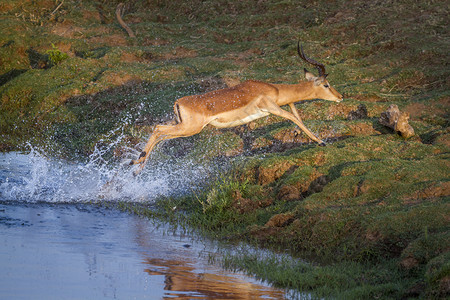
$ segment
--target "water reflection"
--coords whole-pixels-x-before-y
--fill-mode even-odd
[[[258,299],[262,298],[269,299],[283,299],[283,292],[250,282],[236,275],[232,276],[223,272],[209,273],[198,272],[195,268],[186,261],[158,259],[147,259],[145,262],[151,266],[144,271],[153,276],[162,275],[165,277],[164,286],[165,293],[164,298],[171,299],[175,298],[180,299]]]
[[[165,227],[157,227],[151,221],[116,211],[85,205],[60,205],[8,203],[0,199],[0,289],[0,299],[259,299],[282,299],[285,293],[243,275],[225,271],[208,263],[207,255],[213,255],[215,249],[212,242],[195,240],[178,232],[171,232]]]
[[[144,255],[145,272],[152,277],[164,277],[164,299],[280,299],[284,299],[284,292],[273,288],[241,274],[230,272],[208,264],[208,255],[214,255],[216,245],[210,240],[193,240],[191,236],[185,235],[181,232],[172,232],[163,227],[148,226],[148,221],[141,219],[135,224],[134,231],[135,242],[143,249],[149,250]]]

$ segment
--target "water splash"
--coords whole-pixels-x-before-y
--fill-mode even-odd
[[[30,202],[47,202],[56,203],[79,202],[113,201],[117,200],[138,202],[151,201],[162,196],[173,196],[187,193],[204,181],[213,173],[213,167],[188,160],[173,159],[150,161],[139,176],[133,176],[133,168],[129,167],[126,159],[120,164],[114,164],[106,159],[108,153],[120,142],[120,138],[105,147],[96,147],[86,163],[72,163],[62,160],[49,158],[40,150],[30,146],[30,151],[25,154],[15,152],[0,154],[0,200],[8,200]],[[136,150],[129,149],[128,157],[137,157]]]

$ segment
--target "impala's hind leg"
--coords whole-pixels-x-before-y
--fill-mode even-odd
[[[173,126],[161,125],[157,125],[159,126],[156,126],[146,145],[137,160],[132,160],[130,164],[140,164],[144,163],[147,158],[154,147],[160,142],[164,140],[164,136],[161,134],[161,130],[160,129],[162,126],[171,127]]]
[[[180,137],[184,137],[191,136],[200,132],[203,127],[197,127],[187,126],[183,123],[180,123],[176,125],[158,125],[153,132],[146,145],[140,155],[138,159],[131,161],[130,165],[140,164],[139,168],[135,172],[136,176],[143,168],[151,152],[158,143],[163,141]]]

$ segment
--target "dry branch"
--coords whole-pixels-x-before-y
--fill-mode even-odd
[[[51,14],[51,15],[55,14],[58,9],[64,4],[64,0],[61,1],[61,2]]]
[[[119,23],[127,32],[130,38],[135,38],[135,36],[133,32],[129,26],[123,21],[122,16],[124,9],[124,3],[119,3],[116,9],[116,17]]]

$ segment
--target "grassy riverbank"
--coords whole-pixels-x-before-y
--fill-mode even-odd
[[[203,161],[224,158],[236,165],[229,172],[189,197],[159,200],[149,211],[145,205],[126,205],[142,214],[161,217],[192,226],[207,235],[231,242],[246,241],[311,259],[318,265],[306,265],[243,254],[225,257],[222,263],[231,268],[241,268],[279,285],[312,292],[317,296],[351,298],[369,297],[392,298],[413,297],[444,298],[450,294],[449,235],[449,106],[449,54],[448,7],[437,1],[259,1],[128,1],[123,18],[137,36],[130,38],[114,17],[118,1],[7,1],[0,2],[0,151],[25,149],[26,141],[47,151],[51,155],[76,160],[83,160],[99,145],[121,138],[111,158],[119,157],[129,147],[139,148],[155,124],[171,120],[173,100],[186,95],[201,93],[254,79],[277,83],[294,83],[303,78],[302,69],[307,66],[296,57],[296,41],[301,40],[308,55],[326,64],[330,82],[345,98],[344,102],[309,101],[297,105],[307,127],[329,143],[327,147],[317,147],[303,134],[295,136],[293,123],[271,116],[234,129],[218,130],[208,127],[197,136],[170,141],[158,148],[159,155]],[[378,118],[392,103],[408,114],[416,135],[407,140],[379,123]]]

